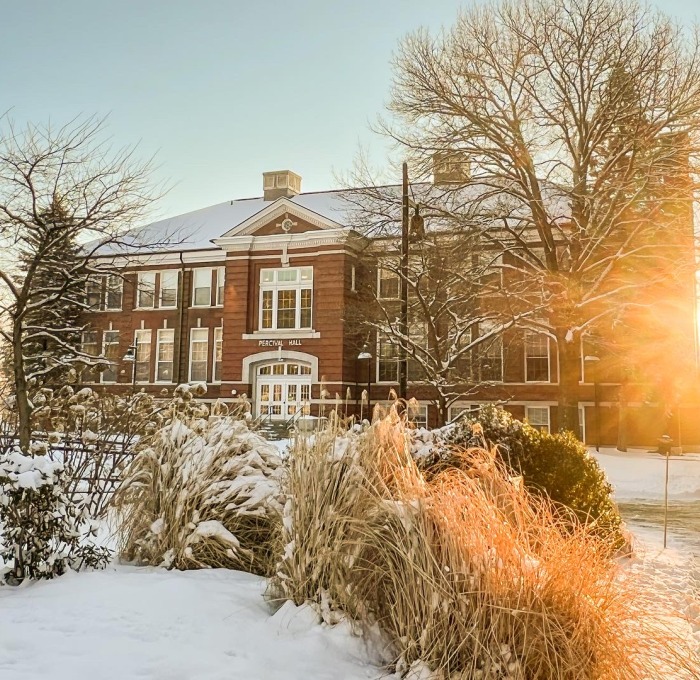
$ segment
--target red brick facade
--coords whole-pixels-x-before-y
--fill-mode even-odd
[[[260,205],[261,209],[238,223],[226,223],[206,249],[181,249],[161,254],[141,255],[127,264],[121,311],[103,311],[90,314],[89,324],[101,338],[106,330],[120,331],[118,349],[110,348],[116,365],[117,383],[103,384],[105,390],[131,389],[133,365],[122,360],[139,329],[151,330],[149,379],[137,381],[137,388],[158,394],[190,379],[193,331],[207,329],[196,333],[200,359],[206,350],[207,399],[235,400],[245,394],[257,416],[265,411],[283,420],[294,416],[302,405],[315,414],[335,408],[337,394],[342,412],[355,412],[368,381],[367,360],[357,360],[363,338],[346,313],[356,300],[355,277],[365,270],[358,266],[359,237],[333,220],[283,198]],[[556,431],[557,355],[553,340],[549,347],[549,381],[527,382],[522,331],[510,330],[503,340],[503,383],[481,387],[455,404],[456,409],[497,400],[519,418],[547,415],[542,425]],[[304,327],[275,330],[261,328],[263,271],[296,272],[298,276],[312,276],[311,322]],[[614,444],[620,422],[621,384],[598,377],[595,387],[590,365],[582,370],[579,399],[586,440],[591,443]],[[631,443],[652,443],[661,432],[665,422],[662,404],[646,403],[641,389],[624,396]],[[137,272],[178,272],[178,300],[174,309],[139,309],[137,304]],[[158,380],[159,330],[173,330],[172,366],[169,380]],[[194,306],[193,271],[211,267],[211,305]],[[372,404],[387,401],[392,384],[378,383],[375,357],[369,368]],[[694,407],[688,406],[681,414],[682,439],[700,442],[700,432],[695,431]],[[427,407],[427,422],[434,425],[436,412],[430,404],[432,395],[427,387],[413,383],[408,391]],[[222,351],[219,381],[214,375],[216,332],[222,332]],[[217,305],[217,268],[226,270],[222,304]],[[608,376],[604,356],[596,368],[599,376]],[[302,294],[299,287],[291,296],[299,307]],[[278,296],[274,313],[280,314],[282,298]],[[275,375],[283,364],[292,373]],[[278,295],[275,288],[266,299],[271,300]],[[280,289],[297,285],[277,284]],[[161,349],[167,360],[169,349]]]

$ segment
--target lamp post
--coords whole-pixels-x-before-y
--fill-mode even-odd
[[[595,425],[596,433],[595,442],[596,451],[599,452],[600,448],[600,409],[598,393],[598,373],[597,364],[600,360],[599,356],[591,355],[584,356],[584,362],[591,362],[595,364],[592,370],[593,374],[594,394]]]
[[[126,352],[123,358],[123,362],[132,363],[132,386],[135,386],[136,378],[136,368],[138,347],[136,342],[128,347]]]
[[[664,550],[667,546],[668,507],[668,493],[669,471],[669,457],[672,443],[672,439],[668,434],[664,434],[659,440],[659,450],[665,457],[665,472],[664,495],[664,531],[663,544]]]
[[[368,346],[365,342],[362,349],[357,358],[360,361],[367,360],[367,403],[368,419],[371,423],[370,397],[371,381],[371,366],[372,354],[368,351]],[[362,418],[362,405],[361,407],[361,420]]]

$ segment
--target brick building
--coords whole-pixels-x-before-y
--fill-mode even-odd
[[[357,301],[359,276],[377,276],[361,266],[364,237],[348,226],[347,207],[342,191],[301,193],[301,177],[289,171],[263,173],[263,197],[230,201],[150,225],[154,241],[170,236],[170,245],[158,251],[130,255],[122,276],[94,278],[87,293],[92,310],[83,339],[83,349],[94,356],[102,354],[111,362],[106,372],[84,372],[82,380],[113,390],[143,389],[157,394],[182,382],[207,382],[207,399],[235,400],[246,394],[256,416],[285,422],[304,412],[319,413],[334,407],[339,394],[342,411],[359,412],[361,392],[369,385],[371,404],[387,400],[391,388],[396,386],[396,354],[382,352],[378,344],[362,350],[362,336],[346,312]],[[556,430],[557,376],[557,348],[545,337],[512,328],[491,354],[490,383],[453,404],[450,415],[486,402],[502,401],[512,413],[538,427]],[[664,406],[647,402],[640,389],[621,388],[622,381],[611,380],[604,355],[593,364],[582,347],[579,403],[582,435],[588,442],[615,443],[622,397],[634,413],[625,420],[633,441],[649,443],[661,433]],[[422,402],[418,421],[434,424],[435,413],[424,385],[410,383],[408,391]],[[700,432],[693,431],[695,418],[685,418],[684,439],[700,441]],[[685,310],[694,336],[694,290],[690,308]],[[136,363],[123,360],[130,347],[135,346]]]

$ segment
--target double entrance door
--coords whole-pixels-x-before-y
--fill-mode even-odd
[[[262,365],[258,367],[256,376],[257,382],[257,411],[259,416],[267,416],[272,420],[288,420],[308,412],[311,395],[311,370],[309,366],[296,362],[281,361]]]

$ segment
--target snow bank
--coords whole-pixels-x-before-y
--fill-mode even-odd
[[[238,677],[254,680],[354,680],[374,678],[391,679],[372,660],[361,639],[352,637],[347,626],[328,627],[317,624],[317,616],[307,607],[284,606],[273,617],[263,598],[264,580],[247,574],[223,570],[184,572],[122,567],[107,571],[68,576],[53,582],[20,589],[0,589],[0,677],[15,680],[91,680],[128,680],[134,678],[180,680],[231,680]]]
[[[591,452],[604,470],[615,490],[615,497],[617,501],[638,500],[658,500],[664,497],[665,458],[658,454],[650,454],[639,451],[627,453],[620,453],[613,449],[609,449],[599,452]],[[671,457],[669,464],[669,498],[677,500],[700,500],[700,456],[694,454],[681,457]]]

